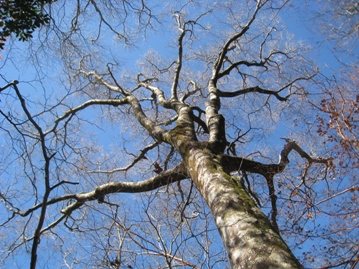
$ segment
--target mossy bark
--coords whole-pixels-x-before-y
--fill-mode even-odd
[[[226,146],[225,123],[224,119],[218,112],[220,105],[214,93],[210,91],[212,98],[206,105],[206,111],[207,125],[210,136],[207,142],[198,142],[194,128],[193,113],[189,107],[177,101],[172,102],[178,114],[178,117],[175,128],[162,134],[161,139],[176,148],[183,158],[183,163],[186,168],[186,173],[191,178],[211,209],[213,215],[229,257],[232,268],[248,268],[257,269],[280,268],[287,269],[302,268],[288,247],[263,213],[253,201],[242,184],[229,174],[236,165],[231,165],[231,161],[222,154]],[[284,169],[284,166],[273,167],[245,160],[247,171],[263,174],[276,172],[272,169]],[[260,170],[265,167],[266,172]]]
[[[199,146],[197,147],[189,147],[184,155],[184,159],[192,179],[208,204],[211,210],[227,251],[232,268],[251,268],[256,269],[263,268],[301,268],[301,266],[292,253],[286,244],[272,226],[268,219],[256,205],[246,191],[243,185],[233,177],[225,172],[220,161],[221,155],[212,153],[212,150]]]

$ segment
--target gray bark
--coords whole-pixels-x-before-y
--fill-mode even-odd
[[[207,202],[212,211],[215,221],[220,233],[230,261],[232,268],[302,268],[286,244],[272,226],[267,218],[249,196],[241,182],[225,172],[221,164],[220,155],[215,155],[206,149],[196,148],[192,148],[187,154],[186,162],[192,179]]]

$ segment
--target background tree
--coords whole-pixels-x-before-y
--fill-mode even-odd
[[[324,139],[323,143],[328,146],[329,152],[334,160],[335,176],[338,180],[338,185],[337,191],[333,191],[333,196],[335,196],[337,201],[331,209],[328,208],[327,214],[331,216],[331,226],[328,232],[332,235],[327,238],[328,243],[325,248],[332,250],[326,258],[331,267],[340,266],[354,263],[358,261],[358,243],[349,237],[342,236],[342,231],[346,230],[355,237],[358,226],[358,180],[358,142],[356,129],[358,128],[358,108],[357,74],[356,68],[352,68],[346,67],[344,74],[338,73],[338,80],[335,76],[331,79],[325,77],[319,85],[322,92],[322,100],[313,105],[317,116],[315,121],[318,134]],[[341,252],[339,248],[341,245],[352,249],[353,252],[345,253]],[[333,260],[333,253],[337,257]],[[310,254],[315,255],[316,250]]]
[[[328,148],[328,153],[333,157],[337,187],[333,187],[332,193],[335,198],[335,203],[326,209],[326,214],[331,217],[327,220],[332,224],[320,233],[328,235],[324,248],[329,251],[321,255],[327,260],[327,267],[343,267],[358,262],[358,244],[349,237],[342,235],[344,230],[353,236],[357,236],[358,210],[357,206],[358,200],[357,194],[358,182],[357,176],[358,172],[357,131],[357,112],[358,108],[357,97],[359,93],[357,89],[358,35],[358,22],[357,13],[358,3],[351,1],[322,0],[308,2],[308,6],[296,7],[299,12],[305,12],[306,16],[302,21],[309,29],[313,39],[316,43],[318,53],[322,55],[321,74],[315,80],[319,98],[313,102],[313,115],[317,116],[312,119],[315,126],[315,130],[321,137],[324,143]],[[317,247],[312,246],[308,258],[318,255]],[[349,252],[341,251],[340,245],[353,250]],[[324,239],[325,235],[320,237]]]
[[[328,253],[327,257],[316,259],[308,249],[308,244],[330,240],[335,247],[345,249],[346,257],[355,256],[355,244],[344,246],[338,244],[336,237],[354,238],[357,228],[330,235],[322,232],[328,227],[327,209],[336,203],[338,183],[333,179],[333,159],[314,157],[312,152],[327,158],[329,150],[304,129],[312,127],[311,101],[316,100],[309,90],[317,70],[313,63],[305,58],[307,48],[295,42],[285,30],[280,20],[280,12],[285,12],[286,1],[254,1],[210,3],[190,1],[171,3],[155,2],[105,2],[92,0],[51,4],[54,23],[31,42],[27,51],[15,43],[5,58],[2,77],[5,85],[1,89],[3,145],[1,159],[1,206],[2,266],[34,267],[38,265],[71,268],[93,267],[102,268],[170,268],[177,267],[200,268],[301,268],[288,245],[305,262],[314,266],[336,262],[338,255],[334,250],[316,249],[320,253]],[[6,79],[14,72],[13,65],[23,72],[13,82]],[[346,259],[340,265],[347,264],[354,259]]]
[[[24,0],[20,1],[12,0],[1,0],[0,5],[0,49],[4,49],[5,42],[8,37],[12,34],[19,38],[20,41],[26,41],[31,38],[34,31],[41,26],[49,23],[50,19],[50,15],[44,12],[44,6],[49,3],[53,3],[53,0],[42,0],[38,1],[30,0]]]
[[[344,1],[342,0],[317,0],[314,5],[318,5],[311,17],[314,23],[313,31],[314,29],[324,35],[323,41],[329,40],[334,42],[335,46],[333,52],[335,52],[335,50],[344,51],[344,55],[353,57],[357,53],[355,48],[358,42],[358,21],[357,17],[359,13],[359,5],[357,1],[353,0]],[[346,61],[347,57],[344,58]]]

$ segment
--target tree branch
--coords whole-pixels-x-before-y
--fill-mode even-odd
[[[289,162],[288,156],[292,150],[295,150],[301,157],[306,159],[310,163],[322,163],[326,164],[332,159],[317,158],[313,158],[307,153],[293,140],[287,138],[283,139],[287,142],[280,154],[278,164],[265,164],[252,160],[236,156],[222,155],[221,162],[224,168],[227,173],[240,170],[242,171],[259,174],[263,175],[266,178],[270,177],[283,171]]]
[[[97,200],[101,201],[105,195],[115,193],[139,193],[154,190],[161,187],[190,177],[183,163],[181,163],[174,168],[167,170],[159,174],[154,177],[138,182],[110,182],[99,186],[94,190],[90,192],[85,193],[73,194],[69,194],[57,197],[47,201],[47,206],[68,200],[77,200],[75,202],[65,208],[61,212],[68,215],[73,211],[78,208],[82,205],[87,201]],[[39,203],[30,208],[26,211],[21,211],[14,207],[17,210],[10,210],[14,212],[14,213],[24,217],[35,211],[43,206],[43,203]]]
[[[206,117],[209,134],[210,136],[209,141],[210,145],[214,146],[214,150],[220,153],[223,152],[227,143],[225,133],[224,119],[222,115],[218,114],[221,105],[217,86],[217,82],[221,75],[220,71],[227,56],[228,51],[232,50],[234,46],[233,43],[244,35],[249,29],[251,25],[254,21],[258,13],[261,8],[267,1],[257,1],[255,9],[252,15],[246,25],[242,27],[241,31],[235,34],[228,39],[223,46],[216,59],[213,65],[212,71],[212,75],[208,83],[209,99],[205,104],[206,108]]]
[[[243,28],[242,26],[242,30],[238,33],[229,38],[223,47],[222,51],[219,54],[216,61],[215,60],[214,67],[212,73],[212,78],[216,84],[219,77],[220,71],[226,57],[227,52],[229,51],[233,42],[234,42],[244,35],[249,29],[251,25],[255,19],[258,13],[261,8],[266,2],[266,0],[263,4],[262,1],[257,1],[257,4],[251,18]]]
[[[267,68],[264,65],[265,62],[250,62],[242,60],[234,63],[230,63],[232,64],[227,68],[218,74],[218,79],[219,79],[225,76],[230,74],[231,71],[241,65],[244,65],[248,67],[254,66],[258,67],[262,67]]]
[[[141,80],[140,77],[144,75],[140,73],[141,74],[138,74],[136,79],[139,86],[143,87],[149,90],[155,95],[158,100],[158,103],[165,108],[172,108],[172,103],[171,101],[166,99],[162,90],[157,87],[150,85],[150,82],[157,81],[157,79],[156,78],[152,78]]]
[[[19,82],[20,81],[15,80],[11,82],[4,86],[5,87],[0,88],[0,92],[1,92],[10,87],[13,86],[17,85]]]
[[[276,91],[268,90],[264,89],[258,86],[254,86],[256,87],[251,87],[243,89],[233,92],[225,92],[218,89],[218,95],[221,97],[234,97],[245,94],[254,92],[261,93],[274,96],[280,101],[287,101],[287,97],[283,97],[278,94],[279,92],[280,91]]]
[[[85,193],[76,194],[72,197],[77,201],[60,211],[64,214],[69,215],[73,211],[78,208],[84,203],[88,201],[98,200],[99,202],[103,201],[105,195],[116,193],[138,193],[150,191],[169,184],[175,182],[188,178],[189,176],[186,169],[184,164],[180,163],[179,165],[172,169],[163,172],[149,179],[143,181],[137,182],[110,182],[96,187],[93,191]],[[51,200],[47,203],[50,204]]]
[[[276,91],[264,89],[258,86],[252,87],[247,88],[232,92],[225,92],[218,89],[217,88],[217,93],[219,97],[234,97],[245,94],[255,92],[274,96],[280,101],[287,101],[292,94],[293,96],[293,92],[283,97],[278,94],[284,90],[292,86],[297,82],[303,80],[309,80],[313,78],[313,77],[317,75],[318,71],[307,77],[299,77],[295,79],[294,79]]]
[[[94,71],[90,72],[86,72],[83,70],[79,69],[80,73],[84,74],[87,77],[94,76],[97,81],[101,84],[108,88],[109,90],[116,91],[121,93],[125,93],[126,97],[120,99],[116,99],[102,100],[102,104],[114,105],[129,104],[132,108],[134,115],[138,121],[148,132],[152,137],[159,141],[165,141],[165,131],[154,122],[147,117],[143,111],[140,103],[138,99],[134,95],[127,91],[125,91],[121,88],[114,86],[110,84]],[[170,102],[164,99],[163,92],[156,87],[151,86],[147,84],[148,80],[142,81],[139,80],[140,74],[136,77],[140,86],[146,87],[152,91],[158,96],[162,98],[163,96],[164,107],[172,107]],[[92,100],[88,103],[95,102],[96,104],[96,100]]]
[[[177,89],[179,81],[180,74],[182,66],[183,50],[183,40],[186,33],[185,27],[185,23],[182,28],[182,25],[181,27],[180,19],[177,20],[178,25],[178,29],[179,29],[181,33],[180,34],[177,41],[178,41],[178,57],[177,62],[176,60],[177,65],[174,76],[173,83],[171,89],[171,98],[175,100],[178,100],[177,91]]]
[[[147,159],[145,155],[148,151],[154,148],[160,144],[159,142],[155,142],[145,147],[144,149],[140,150],[141,152],[132,162],[125,167],[117,168],[110,170],[93,170],[87,172],[89,173],[101,173],[110,174],[123,171],[127,171],[142,159]]]
[[[83,110],[88,107],[95,105],[106,105],[117,106],[127,104],[129,104],[128,98],[126,97],[122,99],[96,99],[87,101],[80,105],[67,111],[61,116],[56,119],[55,122],[54,126],[49,130],[45,132],[45,135],[55,130],[60,122],[74,115],[78,112]]]
[[[288,156],[292,150],[296,151],[300,156],[308,161],[309,165],[313,163],[323,163],[327,164],[331,159],[313,158],[307,153],[293,140],[287,138],[283,139],[287,142],[280,154],[278,164],[265,164],[255,161],[235,156],[223,155],[221,162],[224,168],[227,173],[240,170],[240,171],[253,173],[260,174],[264,176],[267,182],[269,194],[269,197],[271,201],[272,212],[271,213],[271,222],[275,230],[279,233],[279,229],[276,218],[278,213],[276,202],[277,198],[276,194],[273,180],[275,175],[283,171],[289,162]]]

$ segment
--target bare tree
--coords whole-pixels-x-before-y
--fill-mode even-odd
[[[312,63],[304,58],[305,49],[294,43],[281,27],[279,15],[288,1],[254,1],[211,3],[188,1],[172,3],[91,1],[59,2],[52,5],[53,25],[39,33],[39,40],[31,42],[28,61],[15,64],[35,64],[37,82],[9,81],[1,88],[2,114],[1,128],[4,138],[2,165],[1,198],[3,202],[1,228],[3,265],[11,264],[17,257],[30,256],[30,268],[49,263],[69,268],[92,266],[103,268],[170,268],[178,267],[199,268],[222,268],[229,265],[233,268],[302,268],[281,236],[286,237],[291,245],[300,245],[293,236],[312,218],[314,210],[333,197],[330,186],[323,196],[319,191],[328,181],[333,160],[311,156],[301,144],[290,138],[274,138],[271,133],[278,123],[289,126],[294,119],[286,119],[286,114],[309,107],[307,84],[318,73]],[[136,55],[129,49],[130,60],[125,66],[122,46],[140,46],[144,34],[151,46],[160,46],[159,52],[151,50],[141,58],[132,59]],[[221,244],[212,242],[218,237],[214,224],[218,230],[228,257],[224,256]],[[31,95],[25,85],[31,85],[38,93],[43,88],[43,95]],[[15,42],[6,59],[14,63]],[[55,74],[61,74],[60,83],[52,84]],[[167,37],[171,46],[163,45]],[[273,139],[283,142],[274,146]]]
[[[345,266],[352,269],[357,262],[359,251],[357,242],[351,239],[357,237],[358,229],[358,208],[357,204],[358,196],[359,184],[357,176],[358,170],[358,141],[357,137],[358,111],[357,72],[357,68],[351,68],[347,67],[341,72],[331,78],[326,77],[322,77],[319,87],[322,99],[313,104],[313,114],[316,115],[315,124],[315,130],[319,136],[323,138],[323,144],[327,146],[328,152],[333,158],[334,177],[337,179],[337,186],[330,196],[323,200],[323,203],[331,199],[335,201],[335,206],[328,206],[322,211],[329,216],[330,225],[323,230],[321,237],[318,233],[322,228],[313,233],[314,236],[319,236],[325,241],[323,250],[328,250],[328,252],[323,254],[324,263],[322,268],[333,268]],[[318,250],[314,248],[309,252],[307,256],[310,260],[315,256]],[[342,252],[339,246],[345,246],[350,251]],[[349,267],[352,263],[353,267]]]
[[[309,30],[311,37],[316,44],[317,50],[326,51],[334,55],[336,59],[344,65],[347,65],[357,61],[358,26],[359,26],[358,14],[359,10],[359,3],[355,0],[317,0],[315,1],[305,1],[305,3],[293,2],[291,3],[300,16],[297,17],[297,23],[303,24]],[[329,61],[328,65],[333,65],[333,62]]]
[[[359,11],[359,5],[357,1],[353,0],[348,1],[332,0],[327,0],[323,1],[319,1],[319,7],[317,15],[320,20],[319,25],[322,31],[326,33],[327,38],[338,41],[338,45],[337,50],[346,45],[354,46],[358,41],[357,37],[359,22],[357,18]]]
[[[312,101],[312,117],[307,120],[312,122],[315,127],[311,131],[316,132],[315,137],[319,137],[323,146],[327,148],[327,152],[333,159],[333,168],[332,182],[327,181],[327,187],[322,188],[329,194],[315,204],[312,218],[321,219],[306,235],[300,236],[302,241],[316,241],[318,244],[312,246],[303,253],[303,258],[312,263],[319,254],[323,261],[316,266],[322,268],[353,268],[358,260],[358,245],[356,241],[351,239],[358,237],[358,223],[357,191],[358,187],[357,172],[358,149],[357,144],[357,99],[358,93],[357,89],[358,35],[358,1],[322,0],[317,1],[308,1],[306,5],[296,6],[297,10],[303,14],[301,22],[311,29],[312,38],[316,40],[317,51],[321,53],[323,59],[321,74],[316,77],[316,84],[312,87],[317,89],[318,99]],[[323,227],[323,222],[331,224]],[[307,236],[317,239],[310,240]],[[302,232],[300,226],[298,234]],[[346,250],[342,252],[342,245]],[[317,208],[320,203],[323,207]],[[318,243],[319,237],[322,243]]]

